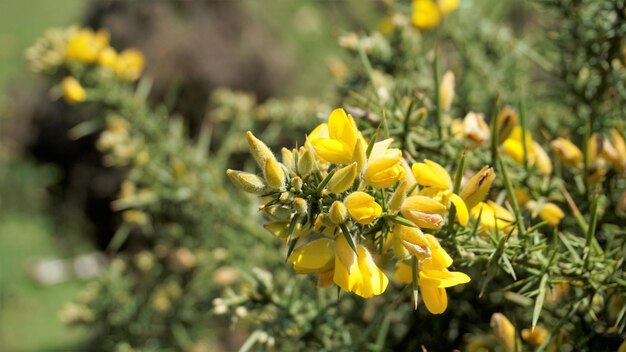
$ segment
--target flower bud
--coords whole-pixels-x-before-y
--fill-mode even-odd
[[[266,181],[269,186],[275,189],[279,189],[285,186],[285,175],[283,170],[281,166],[275,158],[267,158],[264,168],[264,176]]]
[[[490,129],[484,120],[484,115],[481,113],[469,112],[465,117],[463,121],[463,129],[465,138],[475,143],[476,144],[480,144],[485,141],[489,139],[490,135]]]
[[[175,268],[182,271],[186,271],[192,269],[196,266],[196,258],[194,254],[187,248],[181,247],[172,252],[169,258],[171,265]]]
[[[497,119],[497,125],[499,133],[498,138],[499,143],[504,142],[511,134],[518,121],[518,115],[510,106],[506,105],[500,112]]]
[[[447,209],[446,206],[430,198],[423,196],[412,196],[405,199],[400,211],[403,216],[414,223],[417,226],[421,228],[439,228],[444,224],[444,220],[442,214]]]
[[[335,172],[328,183],[327,187],[330,192],[338,194],[347,191],[353,184],[357,175],[357,164],[358,163],[354,162],[349,165],[342,168]]]
[[[295,176],[292,180],[292,186],[294,191],[298,193],[302,191],[303,181],[299,176]]]
[[[258,166],[263,170],[266,166],[267,160],[271,159],[275,160],[274,156],[270,149],[260,140],[255,137],[252,132],[248,131],[247,136],[248,143],[250,151]]]
[[[74,104],[82,102],[86,100],[86,93],[84,89],[81,85],[78,80],[73,77],[65,77],[61,83],[65,101],[69,104]]]
[[[543,343],[548,336],[549,335],[549,331],[543,327],[538,325],[533,329],[523,329],[521,332],[522,338],[529,344],[535,347],[538,347],[543,344]]]
[[[260,206],[259,208],[273,220],[278,221],[286,221],[290,220],[292,212],[290,208],[286,206],[275,205],[270,207]]]
[[[329,215],[331,220],[334,224],[338,225],[346,221],[348,215],[348,211],[346,207],[342,202],[338,201],[334,201],[329,210]]]
[[[289,192],[283,192],[279,197],[280,202],[284,204],[287,204],[292,202],[294,198],[293,194]]]
[[[316,219],[315,224],[315,230],[320,232],[322,227],[329,228],[334,228],[336,227],[336,223],[335,223],[331,220],[330,215],[325,213],[321,213]]]
[[[616,170],[620,173],[626,172],[626,142],[620,133],[616,129],[612,129],[610,133],[611,133],[616,154],[616,159],[612,162]]]
[[[238,188],[246,192],[257,194],[262,194],[267,193],[271,190],[262,178],[254,174],[228,169],[227,171],[227,175],[233,184]]]
[[[579,148],[570,141],[564,138],[558,138],[551,142],[551,146],[557,156],[565,166],[574,167],[578,168],[582,165],[583,155]]]
[[[497,338],[505,351],[508,352],[514,352],[516,344],[516,332],[515,328],[509,320],[502,313],[496,313],[492,315],[490,324],[494,334]]]
[[[295,173],[296,170],[295,163],[294,155],[292,151],[286,148],[282,148],[281,150],[282,158],[282,162],[289,171]]]
[[[545,176],[550,175],[552,171],[552,162],[550,158],[540,144],[535,141],[532,141],[531,148],[533,155],[534,159],[534,163],[539,171],[539,173]]]
[[[485,166],[470,179],[463,189],[460,194],[466,205],[470,210],[480,202],[482,201],[489,190],[495,178],[495,174],[494,169],[488,166]]]
[[[557,226],[564,217],[565,215],[563,211],[554,203],[546,203],[541,206],[539,212],[539,216],[545,221],[552,226]]]
[[[394,213],[399,211],[406,197],[408,189],[408,181],[403,181],[396,189],[390,200],[388,204],[388,211]]]
[[[452,71],[448,70],[443,75],[439,89],[439,101],[440,107],[444,113],[450,110],[455,94],[455,77]]]
[[[382,214],[382,209],[372,196],[364,192],[352,192],[344,201],[350,215],[354,220],[361,224],[369,224],[372,222]]]
[[[289,223],[287,222],[272,222],[270,223],[264,224],[263,227],[272,234],[278,238],[284,240],[287,238],[288,233],[288,229]]]
[[[305,148],[301,148],[300,150],[298,163],[297,166],[298,174],[302,176],[306,176],[312,171],[314,167],[315,161],[313,154],[310,150]]]
[[[307,214],[308,210],[308,206],[307,202],[303,198],[297,197],[294,200],[293,205],[295,210],[299,215],[303,215]]]

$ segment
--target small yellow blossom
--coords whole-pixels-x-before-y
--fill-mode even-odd
[[[388,147],[393,140],[388,138],[387,140],[376,143],[370,155],[363,177],[366,183],[376,188],[386,188],[392,185],[396,182],[403,179],[406,173],[401,163],[402,157],[402,152],[398,149],[393,148],[389,149]]]
[[[83,28],[72,34],[66,45],[65,53],[65,57],[70,60],[78,61],[84,63],[92,63],[98,60],[101,51],[108,46],[109,40],[109,33],[105,30],[100,30],[96,32],[87,28]]]
[[[376,202],[372,196],[364,192],[357,191],[350,194],[344,201],[350,215],[354,220],[361,224],[369,224],[379,217],[382,213],[382,207]]]
[[[346,206],[340,201],[334,201],[329,210],[329,215],[332,222],[337,225],[342,223],[345,222],[348,216],[348,212]]]
[[[420,185],[432,188],[423,190],[428,193],[432,193],[444,199],[447,205],[449,200],[455,206],[459,222],[463,226],[467,225],[468,217],[468,210],[462,198],[456,194],[452,192],[453,187],[452,180],[447,172],[442,166],[435,162],[426,159],[423,163],[413,163],[412,168],[413,174]],[[436,192],[430,192],[434,190]]]
[[[143,54],[139,51],[135,49],[126,49],[117,55],[114,70],[118,77],[124,80],[133,81],[138,79],[141,75],[144,69],[145,61]]]
[[[508,139],[515,127],[517,123],[518,119],[518,114],[507,104],[500,112],[497,119],[499,135],[498,133],[498,139],[501,143]]]
[[[559,159],[565,166],[579,168],[581,167],[583,160],[583,155],[579,148],[570,141],[564,138],[560,137],[550,143],[553,150],[556,154]]]
[[[439,25],[443,17],[457,9],[461,0],[413,0],[412,7],[413,7],[412,20],[413,25],[419,29],[424,30],[433,29]]]
[[[322,159],[328,162],[338,164],[345,164],[353,161],[353,157],[359,134],[354,121],[351,116],[347,115],[343,109],[339,108],[334,110],[329,117],[327,126],[323,124],[317,127],[309,137],[308,140],[312,145],[317,155]],[[324,133],[325,128],[327,133]]]
[[[564,217],[565,215],[563,211],[556,204],[548,202],[536,202],[531,200],[526,203],[526,207],[530,210],[533,218],[539,215],[542,220],[547,222],[550,226],[557,226]]]
[[[64,98],[66,102],[70,104],[74,104],[79,103],[85,101],[87,96],[85,91],[79,82],[75,78],[71,77],[65,77],[61,83]]]

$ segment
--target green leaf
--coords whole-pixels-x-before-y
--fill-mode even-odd
[[[347,227],[345,223],[343,223],[338,226],[341,228],[341,231],[346,239],[349,245],[353,250],[356,254],[356,246],[348,228]]]
[[[548,279],[548,275],[546,272],[542,277],[539,287],[538,294],[535,301],[535,305],[533,310],[532,325],[532,330],[536,327],[543,305],[546,291],[546,287]]]
[[[419,294],[418,289],[418,273],[417,258],[413,255],[412,262],[412,294],[414,306],[414,310],[417,310]]]
[[[396,223],[409,227],[417,227],[414,223],[409,220],[397,215],[390,215],[386,217],[388,218],[388,219]]]

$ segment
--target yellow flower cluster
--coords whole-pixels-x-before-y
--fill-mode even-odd
[[[345,291],[367,298],[382,294],[390,284],[383,265],[395,261],[395,278],[401,283],[412,283],[422,291],[422,298],[427,309],[435,315],[444,312],[447,306],[446,288],[469,282],[470,278],[465,274],[448,270],[453,261],[434,235],[446,223],[446,215],[453,207],[457,222],[465,227],[469,220],[469,211],[482,201],[495,177],[493,168],[485,167],[469,180],[461,192],[455,192],[452,179],[444,167],[431,160],[415,163],[411,166],[403,159],[401,150],[392,147],[393,139],[367,142],[357,127],[354,119],[342,109],[336,109],[330,115],[327,123],[320,124],[307,137],[303,147],[290,150],[283,147],[281,163],[263,142],[248,131],[248,146],[260,170],[260,174],[231,170],[226,171],[233,184],[244,191],[262,196],[267,202],[259,208],[270,221],[265,227],[274,235],[287,242],[289,260],[298,274],[316,274],[319,288],[336,285]]]
[[[460,0],[413,0],[412,6],[413,8],[412,18],[411,19],[414,26],[422,30],[429,30],[438,26],[442,21],[445,16],[459,8]]]

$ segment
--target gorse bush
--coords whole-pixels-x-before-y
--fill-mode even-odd
[[[153,107],[147,102],[150,80],[141,76],[145,58],[133,48],[118,52],[109,46],[107,33],[78,27],[48,33],[27,53],[34,69],[50,77],[54,91],[86,116],[72,131],[72,137],[99,132],[98,146],[107,165],[123,168],[128,172],[113,207],[123,220],[108,249],[112,258],[109,270],[60,313],[64,321],[92,326],[99,348],[107,350],[209,350],[213,349],[342,350],[527,350],[616,350],[624,338],[626,290],[623,267],[626,214],[626,143],[624,139],[625,26],[623,1],[538,3],[532,6],[551,10],[539,18],[563,29],[558,36],[529,31],[542,45],[534,48],[503,25],[485,18],[483,27],[462,24],[481,17],[479,2],[416,0],[389,4],[378,32],[342,35],[338,43],[353,56],[351,65],[333,60],[329,67],[339,83],[337,109],[303,98],[269,100],[260,104],[244,93],[218,89],[212,96],[211,120],[196,140],[190,140],[180,119],[169,114],[167,102]],[[566,101],[544,92],[560,87]],[[596,43],[583,50],[579,43]],[[242,329],[224,329],[229,324]]]

